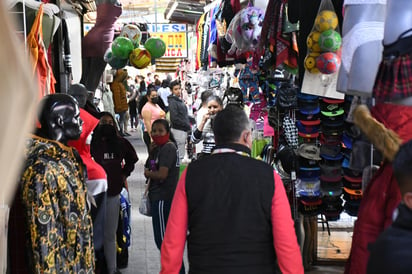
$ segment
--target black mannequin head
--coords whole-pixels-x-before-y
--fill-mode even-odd
[[[89,95],[89,93],[87,89],[83,84],[78,83],[70,86],[68,93],[70,95],[74,97],[77,101],[80,108],[84,108],[87,102]]]
[[[38,132],[39,135],[46,138],[58,141],[66,145],[69,140],[75,140],[79,138],[82,131],[82,126],[83,122],[80,118],[80,112],[79,107],[75,99],[71,96],[67,94],[52,94],[44,97],[41,102],[42,107],[38,117],[41,127]]]

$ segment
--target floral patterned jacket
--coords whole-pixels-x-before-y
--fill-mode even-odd
[[[21,179],[22,199],[26,212],[27,229],[29,242],[28,251],[32,270],[38,273],[94,273],[94,252],[92,236],[92,223],[87,202],[87,190],[84,182],[83,165],[75,149],[66,146],[58,142],[34,136],[28,142],[26,154],[27,158]]]

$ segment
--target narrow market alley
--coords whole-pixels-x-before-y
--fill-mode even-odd
[[[151,218],[141,215],[138,210],[139,203],[141,194],[144,190],[144,184],[145,180],[143,175],[144,163],[147,157],[146,148],[138,132],[130,132],[131,136],[126,138],[134,145],[139,157],[139,161],[136,165],[135,169],[128,180],[129,192],[132,206],[131,209],[131,227],[132,231],[131,240],[131,245],[129,248],[129,256],[128,267],[120,270],[122,274],[155,274],[160,272],[160,253],[157,249],[154,242]],[[343,266],[332,266],[326,265],[324,266],[314,266],[312,270],[306,273],[315,274],[338,274],[343,273]],[[187,267],[187,257],[185,254],[185,264]],[[324,241],[330,241],[326,235]]]

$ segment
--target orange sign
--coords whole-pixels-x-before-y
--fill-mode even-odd
[[[151,38],[152,37],[157,37],[161,39],[165,42],[166,46],[166,51],[163,57],[170,58],[185,58],[188,56],[187,49],[187,39],[186,32],[154,32],[150,33]]]

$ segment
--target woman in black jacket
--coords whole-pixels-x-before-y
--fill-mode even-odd
[[[116,234],[118,223],[118,218],[113,218],[113,216],[118,216],[120,208],[120,199],[119,195],[125,183],[126,179],[134,169],[135,163],[139,160],[134,148],[128,140],[120,136],[117,130],[114,117],[109,112],[103,112],[98,125],[94,131],[91,143],[91,153],[96,162],[100,164],[105,170],[107,174],[107,180],[108,184],[106,208],[106,217],[104,229],[104,250],[108,273],[118,273],[116,261]],[[124,160],[124,165],[122,164]]]

